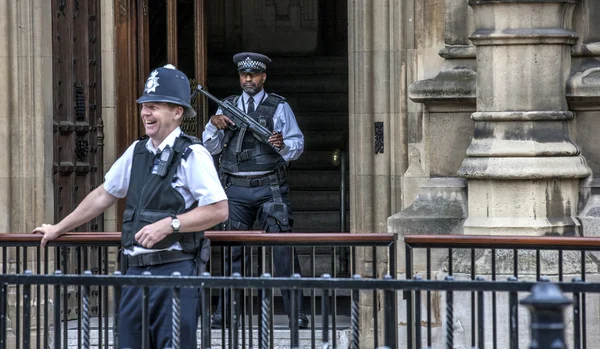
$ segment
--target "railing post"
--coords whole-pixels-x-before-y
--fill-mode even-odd
[[[566,349],[567,347],[565,342],[564,333],[565,326],[564,321],[564,308],[573,302],[565,297],[558,286],[549,282],[539,282],[533,287],[530,295],[520,302],[531,311],[531,320],[530,324],[531,336],[530,349]]]
[[[269,346],[269,337],[268,337],[270,326],[269,327],[270,321],[271,305],[270,288],[261,288],[261,310],[259,313],[259,349],[267,349]],[[271,279],[271,275],[268,273],[263,273],[261,277],[265,279]]]
[[[6,319],[8,311],[7,302],[7,286],[3,281],[0,285],[0,349],[6,349],[7,345],[6,341],[7,333],[6,325],[7,323]]]
[[[114,303],[113,326],[113,348],[119,348],[119,323],[120,303],[122,290],[120,285],[114,285]],[[112,276],[119,277],[123,275],[120,271],[115,271]]]
[[[201,289],[200,296],[201,310],[201,348],[211,348],[211,330],[210,317],[209,315],[211,310],[210,297],[210,288],[203,283]],[[201,276],[204,278],[210,278],[211,274],[207,272],[203,272]]]
[[[581,301],[586,295],[579,292],[573,292],[573,331],[574,349],[582,349],[582,326],[583,320],[582,314]],[[580,277],[576,277],[572,279],[572,283],[582,283],[583,281]]]
[[[241,290],[232,288],[230,292],[231,305],[230,310],[232,317],[230,323],[230,341],[234,348],[238,348],[239,338],[239,328],[241,317],[240,298],[240,294]],[[241,278],[241,274],[236,272],[232,274],[232,278]],[[244,256],[242,253],[242,260],[246,258]],[[242,270],[246,270],[244,266],[242,266]]]
[[[321,348],[329,348],[329,336],[328,338],[329,330],[329,289],[325,287],[322,291],[322,310],[321,308],[322,316],[322,343]],[[329,274],[323,274],[321,279],[327,280],[331,279]]]
[[[31,307],[31,284],[27,284],[23,286],[23,349],[31,349],[31,314],[32,316]],[[29,276],[33,275],[31,270],[25,270],[24,274]],[[19,326],[18,322],[16,326]]]
[[[518,309],[518,293],[515,291],[510,291],[509,294],[509,349],[518,349],[518,332],[519,334],[518,326],[519,322]],[[507,281],[516,283],[518,280],[516,276],[508,276]],[[514,253],[515,257],[517,254],[515,251]]]
[[[454,329],[453,304],[453,291],[446,291],[446,349],[450,349],[454,348],[454,341],[453,334]],[[445,276],[445,280],[450,282],[455,280],[452,276]]]
[[[181,323],[181,306],[180,291],[179,287],[174,287],[172,291],[172,339],[173,349],[181,349],[180,343]],[[176,277],[180,277],[181,273],[176,271],[171,274],[171,276]]]
[[[293,349],[299,349],[299,329],[297,320],[299,316],[299,312],[297,299],[298,299],[299,292],[302,292],[302,290],[295,287],[289,290],[291,299],[290,306],[290,318],[291,316],[290,325],[290,347]],[[301,278],[300,274],[296,273],[292,275],[292,278],[297,280]]]
[[[91,286],[87,285],[83,287],[82,310],[82,327],[81,329],[82,333],[80,334],[83,341],[82,345],[84,349],[89,349],[90,347],[90,298],[89,300],[90,294],[90,287]],[[85,276],[89,276],[93,275],[91,271],[87,270],[83,272]],[[98,320],[101,321],[101,319]]]
[[[61,289],[60,284],[56,283],[54,286],[54,346],[56,348],[61,348],[61,319],[60,315],[61,301]],[[63,271],[56,270],[54,273],[55,276],[61,276]],[[65,331],[66,329],[66,323],[65,325]]]
[[[359,289],[352,289],[351,312],[351,349],[358,349],[359,347],[360,334],[359,331],[359,300],[360,302],[359,295]],[[356,274],[353,277],[354,280],[361,280],[360,275]]]
[[[421,346],[422,341],[421,336],[421,306],[422,308],[421,301],[421,290],[415,290],[414,293],[414,339],[415,349],[421,349],[422,345]],[[415,275],[412,280],[419,281],[423,281],[422,275]]]
[[[387,289],[389,290],[384,290],[384,319],[385,323],[384,328],[384,338],[385,346],[390,347],[396,347],[396,334],[398,327],[396,321],[395,311],[396,307],[395,300],[395,293],[396,291],[392,289]],[[384,280],[391,280],[392,278],[389,274],[384,276]]]
[[[150,300],[149,287],[145,286],[142,289],[142,339],[141,348],[146,349],[150,348],[150,325],[149,327],[150,322],[149,301]],[[152,275],[150,271],[145,271],[141,274],[147,277]]]

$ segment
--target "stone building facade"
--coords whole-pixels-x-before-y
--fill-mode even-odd
[[[441,234],[598,235],[598,182],[592,175],[600,170],[597,118],[600,114],[600,4],[592,0],[355,0],[333,10],[347,18],[344,38],[328,37],[328,45],[348,40],[342,56],[347,56],[347,130],[350,188],[350,232],[391,232],[402,236],[406,234]],[[69,173],[69,165],[56,164],[58,137],[69,132],[69,125],[56,124],[58,58],[54,25],[64,6],[83,6],[84,1],[0,0],[0,93],[0,138],[2,145],[0,184],[0,232],[28,232],[41,222],[54,221],[60,200],[55,171]],[[123,52],[123,14],[136,2],[142,17],[150,0],[104,0],[86,2],[98,5],[93,16],[100,38],[96,56],[101,78],[96,84],[100,122],[89,127],[102,133],[91,147],[102,150],[94,183],[101,181],[101,172],[107,170],[136,132],[122,136],[123,118],[136,119],[134,106],[120,107],[120,100],[135,98],[139,91],[129,91],[129,98],[121,95],[123,82],[133,74]],[[289,28],[295,28],[294,18],[301,18],[304,41],[294,50],[290,48],[283,54],[302,55],[321,40],[312,36],[312,28],[319,28],[317,7],[322,10],[328,2],[292,0],[284,1],[253,0],[254,24],[272,21],[260,13],[268,13]],[[98,226],[107,232],[118,229],[118,207],[114,207],[105,214]],[[220,2],[226,9],[240,7],[233,0]],[[365,254],[360,259],[380,258],[383,266],[387,257]],[[222,31],[224,40],[239,34]],[[207,28],[212,25],[209,18],[203,17]],[[69,193],[76,202],[78,193]]]

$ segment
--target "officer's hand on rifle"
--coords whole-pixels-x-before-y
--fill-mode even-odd
[[[220,130],[223,130],[231,125],[232,126],[236,125],[235,124],[231,119],[224,115],[218,114],[220,115],[214,115],[210,118],[210,122],[216,127]]]
[[[273,135],[269,137],[269,142],[274,146],[279,149],[283,148],[284,146],[283,138],[282,134],[277,132],[273,132]]]

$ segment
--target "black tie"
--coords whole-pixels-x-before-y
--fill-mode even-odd
[[[248,102],[247,113],[251,113],[254,112],[254,102],[253,97],[249,97]]]

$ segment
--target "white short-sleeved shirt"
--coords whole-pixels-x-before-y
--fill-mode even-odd
[[[200,207],[228,199],[222,187],[210,154],[201,144],[194,144],[189,147],[193,150],[186,159],[182,159],[178,166],[175,180],[171,185],[184,197],[186,209],[190,208],[196,201]],[[110,194],[119,198],[124,198],[128,190],[135,147],[138,141],[135,141],[112,166],[105,176],[104,189]],[[181,134],[182,130],[178,127],[168,135],[166,139],[156,148],[150,140],[145,144],[149,152],[155,153],[159,150],[163,150],[167,146],[173,146],[177,137]],[[125,254],[133,255],[158,251],[154,249],[146,249],[135,245],[132,249],[125,250]],[[177,242],[166,250],[180,250],[182,246]]]

